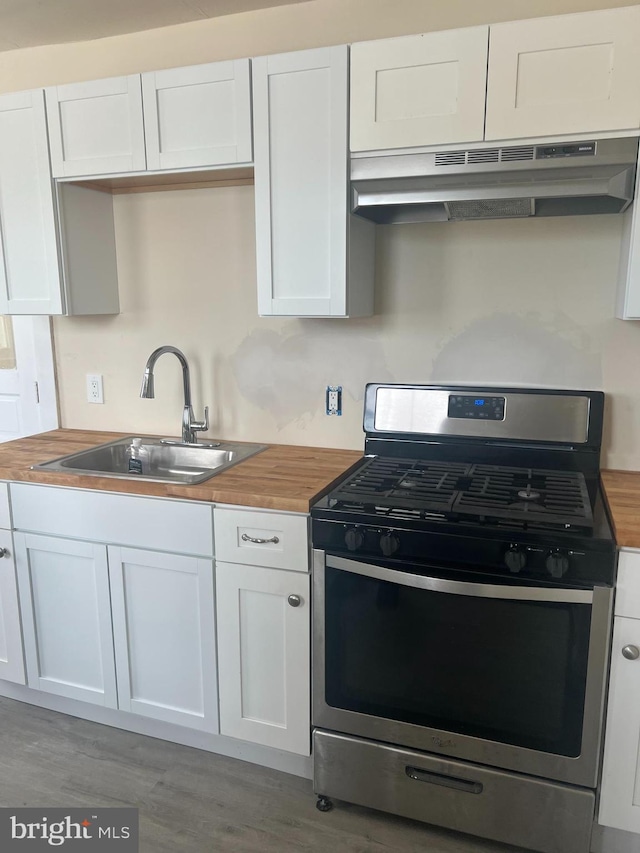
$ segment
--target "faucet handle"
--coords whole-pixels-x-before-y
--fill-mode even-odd
[[[209,409],[207,405],[204,410],[204,421],[200,422],[192,421],[190,424],[190,428],[193,432],[200,431],[208,431],[209,427]]]

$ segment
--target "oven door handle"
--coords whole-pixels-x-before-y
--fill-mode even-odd
[[[375,579],[409,587],[450,594],[484,598],[549,602],[593,604],[593,590],[588,590],[518,586],[504,586],[495,584],[473,583],[449,580],[397,571],[381,566],[347,559],[331,555],[326,555],[325,562],[328,567]]]

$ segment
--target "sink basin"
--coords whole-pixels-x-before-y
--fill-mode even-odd
[[[140,446],[140,457],[143,461],[143,474],[137,474],[128,471],[129,451],[133,436],[31,466],[35,470],[52,471],[170,483],[193,484],[202,482],[265,449],[267,445],[222,443],[214,447],[203,445],[184,445],[176,443],[162,443],[160,439],[143,437]]]

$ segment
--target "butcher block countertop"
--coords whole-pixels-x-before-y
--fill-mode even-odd
[[[59,429],[22,439],[0,444],[0,480],[18,481],[124,493],[193,500],[305,513],[309,511],[311,504],[363,456],[356,451],[270,444],[267,449],[202,483],[190,485],[156,483],[141,480],[105,477],[48,471],[32,471],[30,466],[121,438],[130,434],[66,429]]]
[[[616,541],[619,547],[640,548],[640,472],[611,470],[604,470],[601,474],[605,495],[613,524]]]

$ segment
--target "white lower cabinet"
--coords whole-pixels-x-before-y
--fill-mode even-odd
[[[310,756],[310,597],[308,515],[234,507],[215,507],[203,502],[160,499],[18,483],[10,486],[18,586],[11,565],[11,531],[0,529],[0,548],[6,545],[10,554],[0,560],[0,678],[25,683],[21,646],[24,641],[27,687],[60,697],[87,702],[148,718],[151,734],[157,721],[224,736],[302,756]],[[3,494],[0,488],[0,525],[3,521]],[[217,560],[214,567],[214,528]]]
[[[620,555],[615,611],[603,770],[598,821],[601,825],[640,834],[640,551],[623,551]]]
[[[310,621],[309,574],[249,565],[216,562],[220,712],[220,733],[226,735],[305,755],[310,754]]]
[[[12,537],[10,530],[0,530],[0,679],[22,684],[26,683],[17,584]]]
[[[218,730],[217,707],[213,577],[213,560],[180,555],[109,546],[108,551],[119,707],[124,710],[161,720],[213,732]]]
[[[112,708],[117,707],[116,686],[106,546],[93,543],[59,539],[35,534],[15,533],[14,537],[23,623],[28,685],[39,690]]]
[[[18,483],[10,486],[18,578],[26,660],[28,686],[43,691],[213,733],[218,731],[216,668],[212,506],[204,503],[150,498]]]

